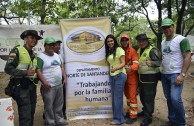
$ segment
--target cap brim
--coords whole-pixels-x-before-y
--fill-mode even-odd
[[[170,26],[173,24],[165,24],[160,27]]]
[[[121,36],[121,40],[123,38],[129,39],[130,38],[123,36],[122,38]]]
[[[55,44],[57,42],[47,42],[43,44],[47,45],[50,44]]]

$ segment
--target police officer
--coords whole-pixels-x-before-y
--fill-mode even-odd
[[[38,40],[42,39],[42,37],[38,35],[38,32],[34,30],[26,30],[19,36],[24,40],[24,44],[23,46],[19,45],[13,48],[10,53],[4,71],[8,74],[14,79],[14,84],[15,88],[14,91],[13,98],[16,102],[18,106],[19,120],[19,126],[33,126],[34,115],[35,111],[37,95],[36,97],[36,87],[35,83],[36,78],[35,77],[36,73],[35,71],[37,64],[37,57],[35,53],[33,52],[32,48],[37,45]]]
[[[158,81],[159,69],[161,61],[161,54],[159,50],[155,47],[150,44],[149,39],[146,34],[140,34],[136,36],[137,43],[139,47],[138,52],[139,64],[138,75],[139,73],[139,78],[138,82],[139,88],[140,99],[143,106],[143,111],[137,115],[140,116],[144,116],[144,118],[140,125],[141,126],[148,126],[151,122],[152,124],[152,115],[154,111],[154,104],[156,93],[156,89]]]

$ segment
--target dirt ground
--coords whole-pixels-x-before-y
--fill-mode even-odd
[[[194,106],[194,78],[190,77],[188,74],[190,72],[193,70],[194,70],[194,64],[193,62],[189,69],[185,78],[184,88],[183,91],[182,96],[186,112],[187,120],[187,126],[194,126],[193,108]],[[153,115],[153,123],[149,126],[159,126],[165,122],[166,120],[167,122],[167,110],[166,99],[164,98],[161,82],[159,82],[157,88],[157,95],[155,99],[155,111]],[[88,120],[76,120],[72,121],[68,120],[69,126],[106,126],[110,125],[111,119],[92,119]],[[38,85],[37,90],[37,94],[38,98],[37,99],[36,112],[34,116],[34,126],[43,126],[43,121],[42,117],[43,109],[43,104],[42,99],[40,93],[40,88]],[[8,75],[4,73],[0,73],[0,98],[4,98],[8,97],[4,94],[4,89],[7,83],[8,83],[9,77]],[[18,117],[17,106],[15,101],[13,101],[14,115],[14,126],[18,126]],[[139,126],[143,118],[138,118],[137,122],[134,123],[133,126]],[[139,95],[138,97],[138,107],[140,112],[142,107],[140,100],[139,102]],[[125,105],[125,110],[123,111],[126,111],[126,102]],[[123,126],[127,126],[127,124],[123,124]]]

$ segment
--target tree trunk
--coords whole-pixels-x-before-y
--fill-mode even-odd
[[[168,0],[168,8],[167,6],[168,14],[168,18],[172,19],[172,14],[171,7],[172,1],[170,0]]]
[[[46,0],[42,0],[42,4],[41,17],[41,24],[44,24],[45,23],[46,11],[45,13],[46,8],[45,10],[46,3]]]
[[[161,49],[162,35],[161,27],[162,19],[162,9],[161,0],[156,1],[158,2],[155,1],[156,5],[157,3],[158,15],[158,26],[157,39],[157,47],[160,51]]]
[[[194,27],[194,22],[192,25],[186,33],[185,36],[186,38],[187,36],[191,31]]]
[[[188,0],[182,0],[182,6],[179,13],[178,14],[177,24],[176,29],[176,33],[179,34],[184,34],[182,33],[181,32],[182,22],[184,14],[187,1]]]

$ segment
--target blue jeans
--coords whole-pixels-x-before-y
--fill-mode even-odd
[[[185,125],[186,121],[185,120],[185,113],[184,106],[182,100],[181,95],[183,88],[183,81],[181,85],[175,85],[175,83],[174,83],[176,79],[179,74],[180,73],[175,73],[173,74],[162,74],[161,78],[162,80],[163,89],[165,98],[167,99],[168,113],[168,117],[169,121],[177,124],[178,125]]]
[[[124,123],[123,107],[123,100],[124,88],[127,77],[127,75],[123,73],[120,73],[114,76],[110,76],[111,88],[112,105],[113,116],[113,120],[116,124],[120,124]]]

